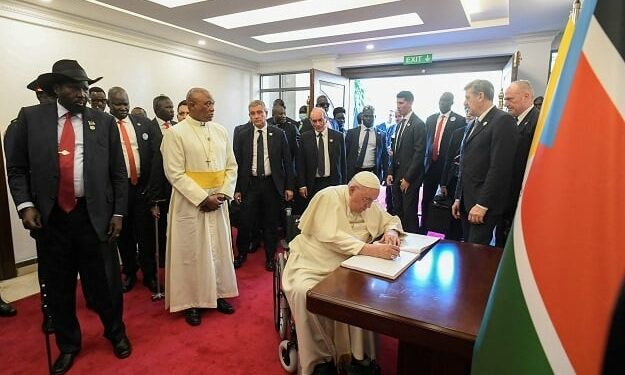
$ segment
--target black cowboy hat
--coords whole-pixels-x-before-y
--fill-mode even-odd
[[[88,78],[84,69],[80,66],[76,60],[71,60],[63,59],[54,63],[51,73],[46,73],[42,74],[34,81],[30,84],[37,82],[40,88],[45,89],[50,88],[55,84],[66,80],[81,81],[85,81],[90,85],[102,79],[102,77],[100,77],[93,79]]]

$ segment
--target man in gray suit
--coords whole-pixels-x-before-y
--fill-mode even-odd
[[[512,178],[513,163],[517,147],[516,121],[511,115],[495,107],[493,103],[494,89],[492,84],[485,80],[474,80],[465,86],[465,104],[469,109],[469,114],[476,117],[472,125],[467,127],[461,146],[461,152],[458,181],[452,211],[453,217],[462,219],[464,239],[468,242],[487,245],[491,242],[493,229],[506,209]]]
[[[114,243],[121,230],[123,217],[126,213],[127,177],[119,134],[112,116],[87,107],[87,86],[101,79],[90,79],[76,60],[60,60],[53,65],[52,72],[38,77],[42,85],[52,87],[59,98],[57,102],[22,108],[17,119],[7,130],[5,139],[6,161],[10,189],[24,227],[29,230],[36,243],[40,255],[39,266],[46,272],[50,311],[54,323],[56,340],[60,353],[51,373],[62,374],[68,371],[81,348],[81,334],[75,309],[75,291],[78,272],[94,300],[96,309],[104,326],[104,336],[112,342],[114,354],[120,359],[130,356],[131,348],[122,319],[123,303],[118,259]]]

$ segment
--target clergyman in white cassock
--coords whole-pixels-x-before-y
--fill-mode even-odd
[[[283,287],[297,326],[298,352],[303,375],[314,373],[316,366],[323,366],[332,362],[343,364],[345,355],[353,356],[356,360],[375,359],[375,338],[374,333],[309,312],[306,307],[306,296],[307,292],[350,257],[358,254],[376,256],[391,259],[398,255],[399,235],[403,232],[400,219],[387,213],[375,200],[379,193],[379,181],[375,174],[368,172],[359,172],[353,178],[348,186],[344,185],[325,188],[315,195],[301,218],[299,226],[301,233],[290,244],[290,253],[282,278]],[[384,236],[380,244],[369,243],[380,236]]]
[[[213,211],[207,212],[200,210],[200,205],[209,195],[222,194],[229,198],[234,195],[237,173],[237,164],[226,130],[220,125],[214,122],[200,122],[187,115],[185,120],[165,132],[161,148],[165,173],[172,186],[172,191],[167,234],[166,283],[166,308],[173,312],[194,308],[216,308],[218,299],[239,296],[233,264],[231,230],[227,203]]]

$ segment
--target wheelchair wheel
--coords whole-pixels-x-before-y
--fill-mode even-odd
[[[290,343],[288,340],[283,340],[280,344],[278,353],[281,365],[286,371],[290,373],[294,373],[297,371],[298,363],[298,358],[297,349],[295,345]]]
[[[273,294],[274,298],[273,302],[274,314],[274,324],[275,328],[279,333],[280,327],[280,304],[282,292],[281,291],[281,270],[282,270],[279,266],[280,263],[279,260],[281,257],[279,253],[276,256],[275,266],[273,274]]]
[[[280,339],[286,339],[290,329],[290,310],[286,302],[286,298],[282,295],[281,300],[279,323],[279,328],[278,330]]]

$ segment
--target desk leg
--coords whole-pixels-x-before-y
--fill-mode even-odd
[[[427,374],[464,375],[470,374],[471,366],[471,361],[448,353],[438,352],[424,347],[401,341],[400,340],[398,350],[398,361],[397,363],[398,375]]]

